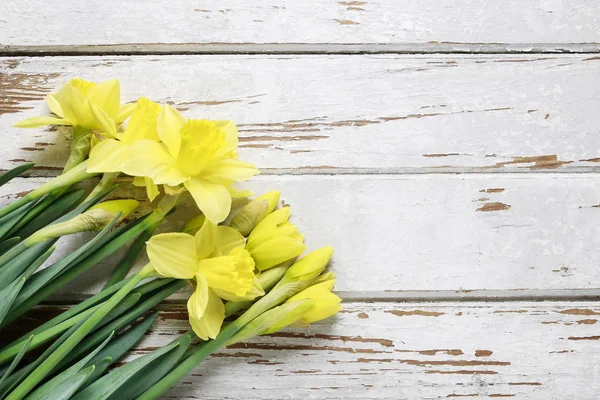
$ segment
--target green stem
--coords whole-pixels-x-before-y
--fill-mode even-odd
[[[86,161],[69,170],[69,171],[47,182],[36,189],[5,207],[0,210],[0,218],[5,216],[25,205],[40,198],[45,195],[57,190],[68,187],[76,183],[95,176],[96,174],[87,173],[87,161]]]
[[[64,168],[63,173],[66,173],[80,164],[84,161],[89,153],[91,145],[91,131],[78,127],[74,127],[72,140],[71,151],[68,159],[66,163]]]
[[[130,280],[72,333],[51,355],[28,376],[5,400],[21,400],[42,381],[60,362],[64,358],[90,333],[99,322],[129,294],[140,281],[150,277],[154,274],[154,269],[149,263]]]
[[[103,289],[108,288],[124,279],[127,274],[131,269],[146,243],[150,238],[152,236],[157,224],[151,226],[139,235],[135,240],[119,263],[112,272]]]
[[[104,173],[101,179],[88,196],[84,201],[85,202],[90,200],[100,193],[112,186],[114,182],[120,173],[116,172],[117,173]]]

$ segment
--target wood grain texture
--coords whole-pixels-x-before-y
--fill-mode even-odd
[[[566,303],[518,303],[488,304],[483,303],[453,304],[344,303],[342,312],[336,317],[302,330],[287,330],[268,337],[260,337],[219,352],[204,362],[165,395],[164,399],[337,399],[422,399],[463,398],[566,399],[591,400],[597,398],[600,364],[598,327],[599,303],[582,302]],[[186,311],[180,308],[163,308],[150,334],[137,348],[128,360],[166,344],[189,328]]]
[[[27,45],[54,44],[63,45],[149,43],[423,43],[434,42],[480,43],[581,43],[600,42],[600,7],[595,0],[560,0],[525,3],[515,0],[499,2],[470,0],[455,0],[433,3],[413,1],[392,2],[383,0],[325,2],[314,0],[300,2],[289,0],[270,2],[259,1],[211,0],[200,3],[190,0],[167,3],[156,0],[141,3],[110,0],[90,7],[82,7],[78,2],[58,2],[51,7],[41,0],[5,0],[0,5],[2,20],[1,45]]]
[[[213,56],[0,58],[0,130],[9,141],[0,150],[0,170],[25,161],[36,161],[37,174],[52,174],[61,168],[69,150],[64,132],[16,129],[9,126],[22,118],[47,113],[43,96],[74,76],[97,80],[120,77],[124,99],[130,101],[142,95],[150,95],[154,100],[174,104],[188,117],[227,118],[239,124],[241,157],[255,163],[266,173],[364,173],[598,171],[600,140],[598,109],[600,105],[600,58],[587,55],[551,56],[406,56],[390,55],[368,56]]]
[[[310,250],[331,244],[336,250],[331,267],[338,275],[337,289],[349,297],[365,298],[381,291],[390,297],[401,291],[435,291],[516,290],[515,297],[521,289],[543,290],[560,289],[598,289],[600,255],[597,250],[600,231],[597,223],[600,198],[600,178],[595,174],[480,174],[467,176],[435,175],[411,175],[263,176],[244,185],[257,193],[277,188],[282,191],[284,203],[292,206],[294,221],[305,235]],[[91,293],[98,289],[109,270],[105,264],[74,283],[64,293]],[[44,178],[20,179],[2,188],[2,203],[40,184]],[[72,236],[63,241],[54,257],[58,257],[84,242],[85,237]],[[172,217],[168,229],[175,229],[193,214],[193,209],[182,209],[180,215]],[[116,197],[131,196],[143,199],[144,193],[135,192],[124,183]]]

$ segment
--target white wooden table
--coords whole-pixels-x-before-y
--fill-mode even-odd
[[[61,130],[18,130],[9,126],[20,119],[45,112],[43,97],[74,76],[97,80],[120,77],[124,99],[130,101],[141,95],[173,104],[187,116],[234,119],[240,126],[241,157],[257,164],[264,173],[248,185],[255,191],[280,188],[311,248],[329,244],[337,248],[332,267],[339,277],[337,289],[345,301],[340,316],[305,330],[290,330],[228,349],[207,361],[165,397],[171,399],[414,399],[511,397],[517,399],[597,399],[600,387],[600,166],[600,3],[596,0],[493,1],[455,0],[440,2],[375,0],[359,1],[258,1],[254,0],[104,1],[87,5],[79,1],[3,0],[0,4],[0,170],[31,160],[38,164],[31,177],[17,180],[4,191],[3,202],[57,174],[66,159],[68,144]],[[167,342],[187,327],[180,296],[162,310],[161,319],[135,353],[141,354]],[[97,290],[110,265],[110,260],[74,284],[61,296],[72,300]],[[85,240],[78,237],[63,241],[63,252]],[[119,194],[135,194],[125,181]]]

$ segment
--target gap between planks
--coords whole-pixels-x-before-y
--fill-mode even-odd
[[[293,43],[265,43],[261,44],[245,43],[147,43],[92,45],[0,45],[0,56],[38,56],[123,55],[185,55],[234,54],[259,54],[263,55],[276,54],[305,55],[323,54],[338,55],[375,54],[527,54],[584,54],[600,52],[600,43],[472,43],[431,42],[427,43],[380,43],[358,44],[333,44],[323,43],[315,44]]]
[[[524,301],[541,302],[564,302],[587,301],[600,301],[600,288],[596,289],[551,289],[547,290],[529,289],[489,290],[469,290],[413,291],[339,291],[335,293],[341,297],[343,302],[364,302],[373,303],[386,302],[409,303],[429,302],[434,303],[449,302],[453,303],[466,302],[520,302]],[[88,299],[92,295],[71,294],[53,295],[41,305],[67,305],[74,304]],[[175,305],[184,304],[188,300],[184,298],[171,298],[162,303]]]

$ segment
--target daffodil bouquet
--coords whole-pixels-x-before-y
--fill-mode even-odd
[[[155,399],[213,352],[223,347],[255,336],[274,332],[291,324],[305,325],[331,316],[339,310],[340,299],[331,292],[335,280],[333,274],[323,272],[334,250],[328,246],[298,259],[306,249],[303,236],[289,221],[290,207],[277,208],[280,192],[274,191],[255,198],[224,224],[231,211],[233,197],[247,198],[250,192],[236,190],[232,185],[256,175],[258,171],[253,165],[239,160],[237,127],[231,121],[186,119],[172,107],[141,98],[133,105],[120,105],[118,80],[97,84],[75,79],[46,99],[53,116],[31,118],[20,123],[24,127],[35,127],[47,124],[70,125],[73,131],[73,148],[63,174],[0,210],[0,230],[4,219],[27,215],[28,210],[45,201],[55,203],[71,185],[101,174],[102,178],[73,214],[49,225],[38,224],[24,240],[11,238],[0,256],[0,272],[22,254],[63,235],[91,229],[100,229],[107,235],[80,252],[73,261],[66,257],[42,287],[46,296],[66,281],[92,266],[102,257],[133,241],[123,260],[117,265],[104,290],[0,350],[0,399]],[[102,376],[105,370],[131,348],[153,321],[155,314],[136,324],[136,320],[165,298],[189,284],[194,288],[187,304],[191,329],[172,343]],[[151,213],[110,233],[113,226],[138,203],[130,201],[107,202],[92,206],[112,190],[115,179],[122,173],[133,178],[133,185],[144,187],[148,197],[156,205]],[[188,193],[201,212],[177,232],[153,235],[155,228]],[[48,256],[43,252],[30,259],[21,280],[26,281]],[[125,278],[145,244],[149,262],[137,272]],[[22,365],[21,359],[31,350],[44,344],[51,344],[39,357]],[[26,170],[25,166],[5,174],[5,182]]]

